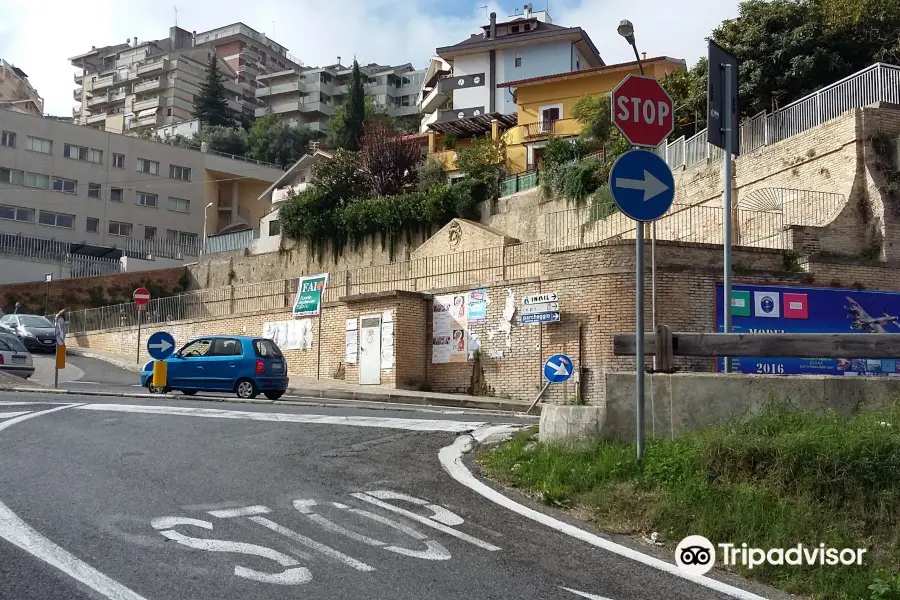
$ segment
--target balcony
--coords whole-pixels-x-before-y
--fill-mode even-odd
[[[117,93],[110,93],[101,95],[94,97],[87,101],[87,107],[95,107],[112,103],[122,101],[126,98],[126,94],[122,91]]]
[[[89,115],[86,120],[87,123],[90,124],[104,123],[107,116],[105,112],[99,112],[101,113],[93,114]]]
[[[96,91],[109,88],[116,82],[116,78],[115,74],[110,74],[102,77],[99,77],[91,82],[91,90]]]
[[[154,109],[160,107],[160,98],[161,97],[157,96],[149,99],[142,100],[133,104],[132,109],[134,112],[138,112],[143,111],[149,109]]]
[[[581,124],[575,119],[559,119],[557,120],[545,120],[540,122],[524,124],[517,127],[524,140],[530,140],[554,136],[568,136],[580,134],[582,128]],[[520,141],[514,138],[518,137],[515,132],[509,141],[512,143],[517,143]]]
[[[139,116],[132,119],[130,127],[133,129],[151,126],[157,126],[161,124],[161,118],[158,114],[154,113],[149,115]]]
[[[420,111],[424,113],[432,113],[438,110],[445,105],[450,97],[450,92],[442,91],[439,86],[435,86],[432,90],[425,95],[420,104]]]
[[[255,91],[255,95],[257,98],[270,96],[279,94],[297,92],[301,90],[301,84],[294,82],[292,83],[288,83],[259,88]]]
[[[133,92],[137,94],[142,92],[155,90],[162,87],[162,81],[157,79],[153,79],[149,80],[143,81],[134,86]]]
[[[255,63],[259,63],[262,59],[261,55],[253,51],[249,47],[245,46],[240,50],[240,55],[245,57],[251,60]]]
[[[137,75],[142,76],[158,72],[161,72],[165,70],[167,65],[168,60],[161,58],[151,60],[137,66]]]
[[[75,75],[74,73],[74,82],[79,85],[82,85],[83,81],[84,78],[82,74],[80,74],[76,73]]]
[[[293,186],[289,186],[274,190],[272,196],[272,203],[274,204],[283,202],[291,198],[294,193],[299,193],[309,187],[310,183],[306,182],[300,183]]]
[[[73,90],[73,99],[76,101],[80,102],[82,98],[83,88],[80,87]],[[87,94],[88,98],[90,98],[90,94]]]

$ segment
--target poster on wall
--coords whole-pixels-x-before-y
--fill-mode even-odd
[[[468,358],[467,343],[468,339],[467,332],[468,327],[467,314],[466,294],[456,294],[458,295],[436,296],[433,303],[432,323],[433,327],[432,363],[445,363],[466,362]]]
[[[358,353],[358,339],[357,318],[346,319],[345,364],[356,364]]]
[[[749,285],[734,284],[732,288],[732,329],[734,333],[883,333],[900,334],[900,293],[892,292],[801,286]],[[868,359],[849,356],[836,359],[784,358],[732,358],[734,372],[754,374],[809,374],[855,376],[900,376],[900,359]],[[724,331],[723,285],[716,284],[716,311],[718,331]],[[724,359],[719,359],[717,368],[721,371],[724,367]]]
[[[395,355],[394,348],[394,334],[393,311],[384,311],[382,316],[381,335],[381,366],[382,370],[391,370],[394,366],[394,359]]]
[[[328,273],[316,275],[300,277],[298,285],[297,293],[292,310],[294,318],[319,315],[324,297],[325,290],[327,283]]]
[[[487,322],[487,308],[488,298],[486,289],[473,290],[467,293],[467,321],[469,325],[476,324],[483,324]]]
[[[301,320],[270,322],[263,323],[262,337],[272,339],[283,350],[304,350],[312,348],[312,321],[309,319],[299,319]]]

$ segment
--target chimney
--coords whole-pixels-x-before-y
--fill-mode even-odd
[[[526,19],[531,17],[533,6],[531,3],[524,5],[524,16]]]
[[[642,52],[642,60],[646,60],[647,56],[646,52]]]
[[[341,65],[341,56],[337,56],[337,65]]]
[[[497,16],[495,12],[490,12],[490,22],[489,35],[490,39],[494,39],[496,36],[496,16]]]

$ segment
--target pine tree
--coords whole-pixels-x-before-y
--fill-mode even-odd
[[[194,117],[199,119],[202,125],[211,126],[225,125],[230,126],[234,124],[227,114],[227,105],[224,78],[220,73],[216,54],[212,53],[207,64],[208,71],[206,79],[200,86],[200,93],[194,97]]]
[[[348,95],[348,105],[344,144],[345,149],[353,151],[359,150],[360,140],[364,133],[365,115],[365,98],[362,77],[359,67],[358,62],[354,59]]]

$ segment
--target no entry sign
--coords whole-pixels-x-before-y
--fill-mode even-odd
[[[133,294],[133,298],[137,306],[141,307],[146,306],[149,302],[151,298],[149,291],[145,288],[137,288]]]
[[[634,146],[656,147],[674,131],[674,113],[672,99],[657,80],[651,77],[630,74],[611,92],[612,112],[612,121],[627,140]]]

